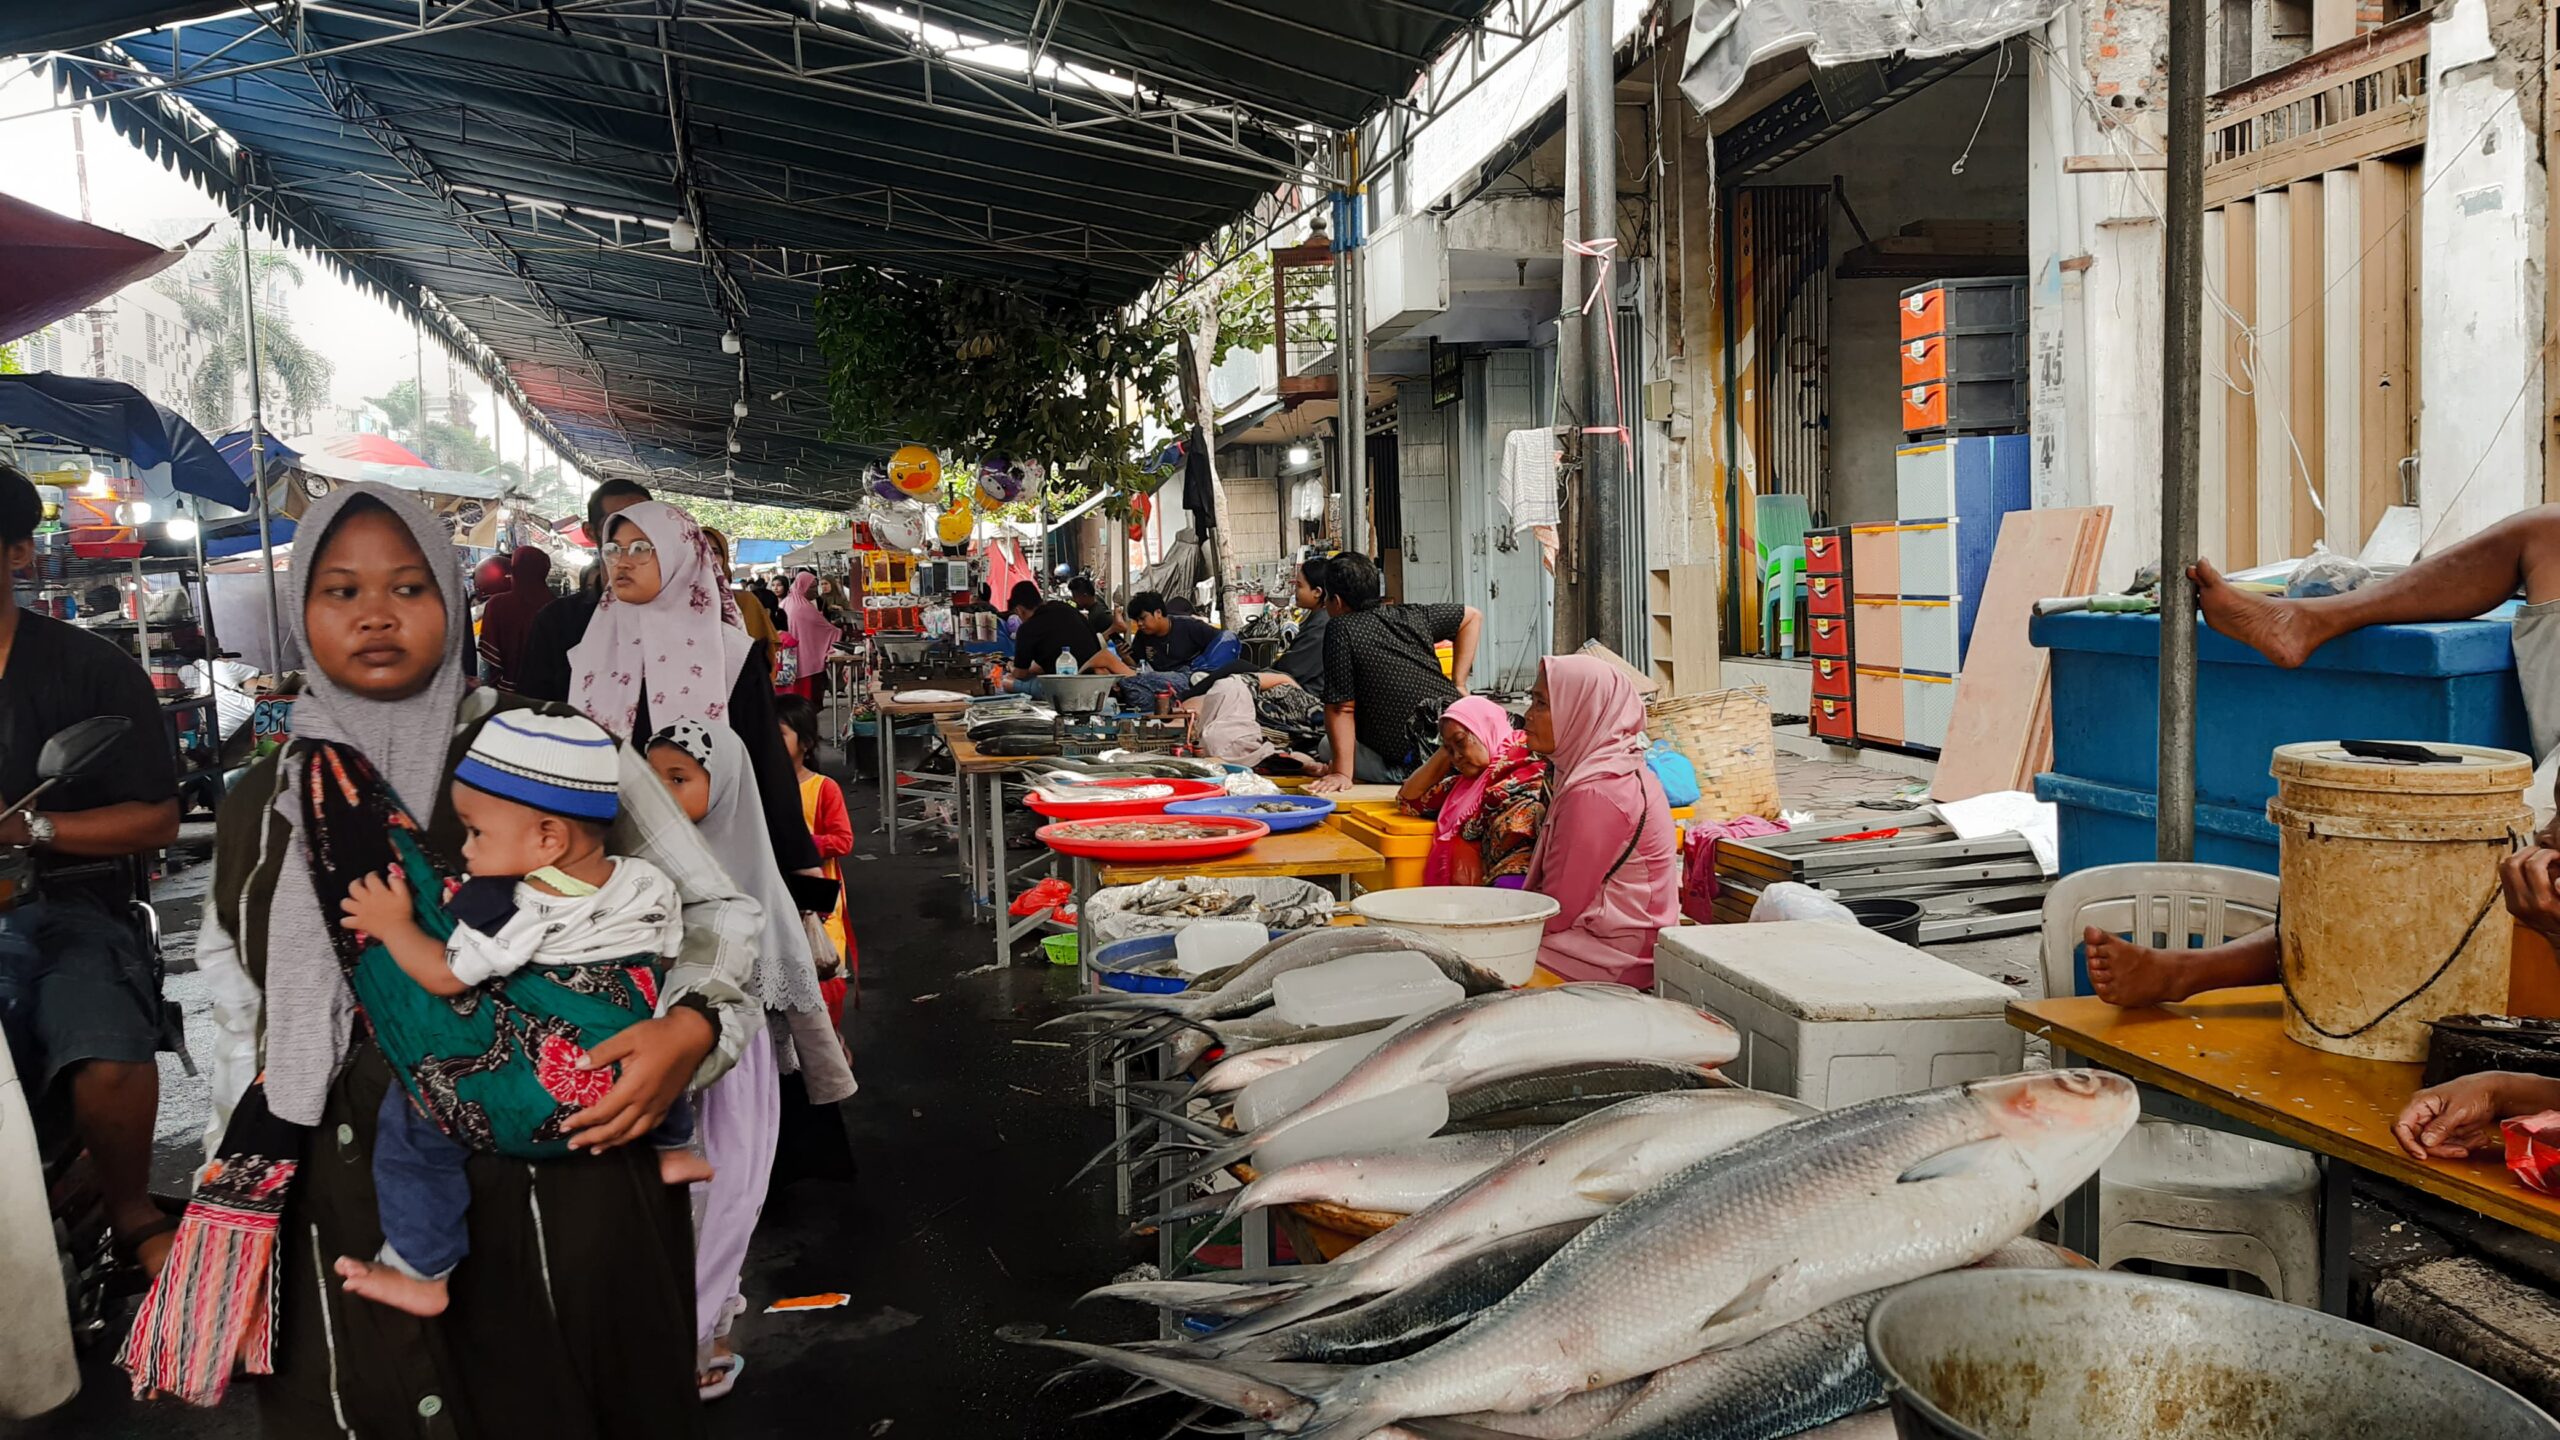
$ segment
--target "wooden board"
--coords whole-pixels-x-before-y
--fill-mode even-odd
[[[1170,862],[1161,865],[1097,863],[1099,885],[1120,886],[1162,877],[1195,876],[1218,878],[1319,878],[1366,873],[1384,868],[1385,863],[1376,850],[1325,825],[1307,830],[1266,837],[1241,854],[1217,860]]]
[[[2421,1162],[2406,1156],[2391,1135],[2391,1124],[2419,1082],[2423,1066],[2337,1055],[2296,1044],[2283,1035],[2281,991],[2275,985],[2217,992],[2178,1006],[2122,1010],[2089,997],[2012,1003],[2007,1013],[2013,1026],[2050,1040],[2055,1047],[2279,1136],[2286,1141],[2378,1174],[2546,1240],[2560,1240],[2560,1198],[2528,1190],[2491,1151],[2465,1161]]]
[[[2041,767],[2050,739],[2046,684],[2048,657],[2028,642],[2028,622],[2038,599],[2089,593],[2094,587],[2095,562],[2111,513],[2107,507],[2016,511],[2004,516],[1954,699],[1953,711],[1931,791],[1936,800],[1954,800],[2021,787],[2028,766]]]

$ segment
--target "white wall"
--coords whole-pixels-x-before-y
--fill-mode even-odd
[[[2541,420],[2545,173],[2534,131],[2518,102],[2513,73],[2494,49],[2486,0],[2450,0],[2431,28],[2428,80],[2431,98],[2421,214],[2420,374],[2426,378],[2419,427],[2421,516],[2431,552],[2543,498]]]
[[[1995,87],[1996,55],[1977,62],[1751,183],[1828,186],[1835,175],[1845,176],[1847,201],[1870,235],[1880,238],[1920,220],[2026,220],[2028,77],[2017,63]],[[1897,304],[1903,290],[1922,281],[1915,279],[1831,280],[1829,368],[1831,523],[1893,519],[1895,452],[1904,440],[1900,413]],[[1831,220],[1833,265],[1862,243],[1846,215],[1835,208]],[[1961,156],[1962,174],[1949,173]]]

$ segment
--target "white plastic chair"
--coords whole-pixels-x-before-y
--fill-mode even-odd
[[[2100,1170],[2100,1266],[2107,1269],[2131,1260],[2246,1273],[2278,1300],[2316,1308],[2320,1298],[2319,1175],[2316,1159],[2304,1152],[2201,1127],[2144,1119]],[[2274,924],[2278,895],[2276,877],[2230,867],[2200,864],[2128,863],[2087,869],[2056,881],[2043,907],[2043,970],[2047,995],[2079,994],[2074,962],[2084,927],[2091,926],[2161,949],[2206,949]]]

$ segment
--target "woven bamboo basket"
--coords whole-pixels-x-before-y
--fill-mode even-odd
[[[1776,819],[1780,809],[1774,733],[1765,689],[1746,687],[1685,696],[1657,698],[1649,706],[1648,734],[1655,740],[1667,741],[1693,763],[1702,792],[1694,812],[1699,819],[1729,820],[1747,814]]]

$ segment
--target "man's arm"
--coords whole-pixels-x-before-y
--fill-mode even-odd
[[[1090,659],[1080,663],[1080,668],[1083,672],[1125,676],[1136,673],[1132,667],[1108,647],[1098,648]]]
[[[130,801],[79,811],[39,811],[55,827],[50,853],[81,858],[113,858],[155,851],[175,842],[181,814],[176,799],[157,801]],[[27,819],[21,814],[0,825],[0,844],[26,846],[31,840]]]
[[[1461,695],[1469,694],[1472,668],[1483,633],[1483,616],[1478,608],[1467,605],[1453,640],[1453,683]]]

